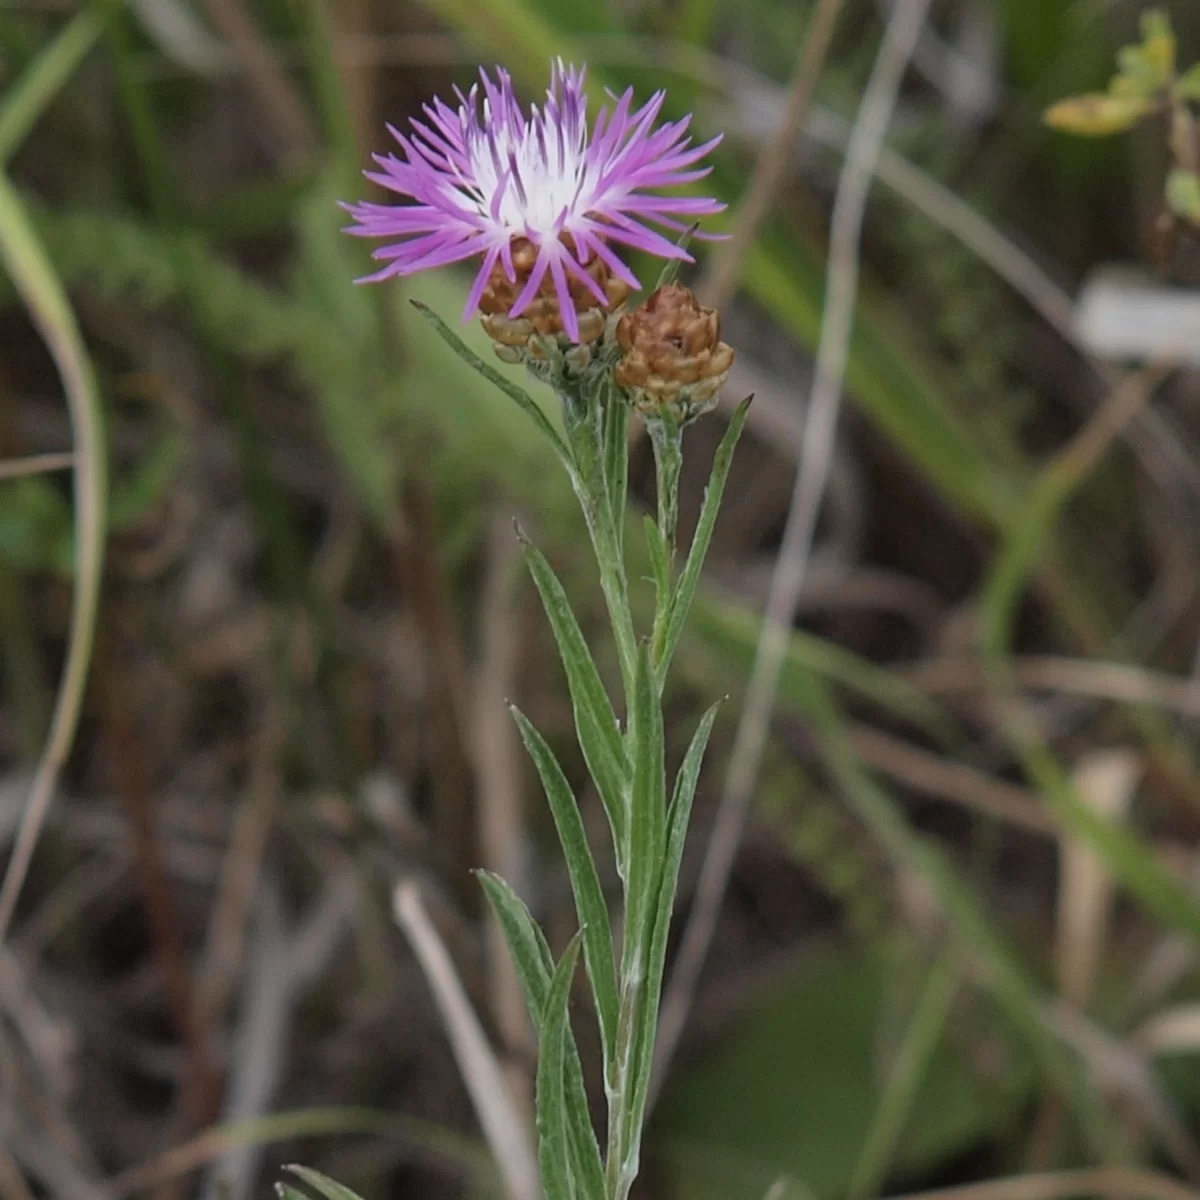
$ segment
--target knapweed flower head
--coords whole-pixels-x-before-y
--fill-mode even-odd
[[[675,282],[656,289],[639,308],[622,316],[616,326],[616,339],[624,355],[614,369],[614,379],[631,397],[644,416],[667,416],[682,425],[712,409],[727,378],[734,356],[732,348],[720,339],[720,318],[714,310],[702,307],[690,289]]]
[[[372,282],[481,257],[463,320],[478,310],[510,321],[529,320],[538,334],[563,332],[571,343],[581,341],[580,313],[613,311],[639,282],[613,249],[626,246],[664,258],[690,260],[688,253],[658,230],[681,231],[725,206],[712,199],[658,194],[660,190],[700,179],[710,170],[698,164],[720,139],[694,146],[688,132],[690,116],[655,127],[666,96],[661,90],[635,110],[632,88],[601,109],[589,126],[584,69],[554,64],[544,104],[520,108],[508,73],[497,67],[494,80],[485,70],[467,95],[456,89],[457,109],[435,98],[407,135],[389,126],[401,153],[373,156],[380,169],[366,177],[410,201],[396,206],[366,202],[344,205],[355,220],[348,233],[387,241],[373,256],[387,265],[361,281]]]

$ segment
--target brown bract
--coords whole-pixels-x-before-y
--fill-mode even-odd
[[[687,420],[713,407],[733,361],[733,348],[720,340],[720,317],[714,310],[701,307],[690,289],[674,282],[657,289],[639,308],[623,316],[617,324],[616,337],[624,355],[614,370],[617,383],[631,393],[640,410],[649,414],[665,406],[677,410],[675,416]]]
[[[536,263],[538,249],[526,238],[517,238],[511,246],[516,279],[509,281],[501,262],[495,264],[479,303],[484,328],[492,339],[501,346],[526,347],[532,335],[557,336],[563,333],[563,325],[557,293],[550,272],[546,273],[533,300],[519,317],[511,318],[508,314],[528,281]],[[613,275],[603,260],[593,256],[586,267],[587,272],[608,298],[607,306],[600,306],[594,293],[580,280],[568,274],[568,291],[576,311],[581,345],[594,342],[603,335],[607,317],[624,303],[630,290],[626,283]],[[574,252],[574,245],[568,234],[563,241]]]

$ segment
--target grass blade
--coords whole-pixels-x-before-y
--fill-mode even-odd
[[[580,922],[585,960],[595,999],[606,1066],[610,1061],[615,1038],[618,1006],[615,965],[606,903],[579,809],[569,784],[551,749],[531,722],[514,705],[510,707],[522,737],[538,771],[564,852]]]
[[[873,1119],[855,1171],[847,1189],[847,1200],[868,1200],[880,1194],[893,1164],[893,1158],[916,1097],[943,1034],[959,982],[959,973],[954,951],[946,951],[929,973],[923,992],[903,1040]]]
[[[565,1095],[565,1074],[566,1044],[573,1041],[568,1024],[568,1003],[581,940],[587,931],[581,930],[571,942],[554,972],[543,1015],[536,1086],[536,1117],[538,1133],[538,1153],[542,1187],[546,1200],[575,1200],[576,1190],[568,1148]]]
[[[0,108],[0,165],[8,161],[28,135],[46,108],[56,97],[98,39],[101,31],[101,25],[92,9],[84,9],[75,16],[43,51],[7,93]]]
[[[913,831],[896,802],[861,765],[842,728],[840,716],[822,681],[811,675],[807,713],[831,776],[852,808],[892,858],[925,880],[962,949],[978,964],[980,977],[998,1004],[1027,1041],[1043,1069],[1069,1103],[1094,1154],[1120,1156],[1124,1140],[1098,1095],[1077,1064],[1046,1028],[1043,997],[1023,965],[994,926],[988,914],[945,855],[928,839]]]
[[[0,254],[51,354],[64,385],[71,421],[76,459],[74,479],[75,522],[75,590],[67,657],[47,741],[37,768],[0,893],[0,942],[4,940],[61,770],[72,743],[82,703],[92,649],[102,574],[106,499],[106,469],[101,407],[92,368],[68,300],[18,197],[6,177],[0,173]]]

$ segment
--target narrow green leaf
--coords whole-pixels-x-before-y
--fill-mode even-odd
[[[714,529],[735,448],[742,431],[752,396],[739,405],[719,446],[690,550],[672,599],[669,613],[663,627],[661,644],[655,645],[655,664],[660,683],[665,677],[691,605]]]
[[[565,1084],[566,1045],[574,1042],[569,1029],[568,1006],[571,984],[577,961],[581,938],[586,938],[586,930],[581,930],[568,946],[553,975],[543,1015],[536,1083],[536,1121],[538,1132],[538,1154],[542,1186],[546,1200],[575,1200],[577,1194],[571,1165],[567,1132]]]
[[[661,704],[647,645],[643,642],[639,647],[638,666],[630,731],[632,742],[633,781],[630,816],[630,835],[628,851],[625,926],[622,968],[622,987],[635,989],[645,982],[648,950],[653,924],[657,887],[662,866],[666,824],[665,797],[664,740]]]
[[[680,258],[665,259],[655,286],[655,290],[674,282],[683,261],[691,261],[690,256],[687,260]],[[699,227],[699,222],[695,222],[682,233],[676,244],[681,251],[686,252],[689,243]]]
[[[620,871],[624,872],[623,851],[626,839],[628,796],[628,772],[622,738],[609,698],[564,590],[549,563],[537,548],[523,539],[525,558],[552,628],[567,677],[580,747],[608,817]]]
[[[608,384],[603,399],[604,473],[608,490],[617,552],[622,553],[628,490],[628,433],[630,406],[614,385]]]
[[[554,965],[548,944],[525,904],[502,878],[488,871],[476,870],[476,875],[497,917],[523,990],[531,1019],[539,1030]]]
[[[646,992],[635,1033],[633,1062],[626,1102],[626,1127],[623,1143],[636,1164],[641,1130],[651,1077],[658,1013],[670,926],[673,914],[679,874],[693,802],[703,759],[714,723],[723,701],[718,701],[707,710],[698,726],[680,767],[667,817],[666,846],[659,882],[647,963]]]
[[[568,470],[573,472],[571,456],[565,443],[536,402],[525,391],[488,364],[471,350],[464,343],[436,313],[416,299],[409,301],[431,325],[453,351],[466,363],[517,403],[530,417],[550,442]]]
[[[101,25],[95,13],[85,8],[68,23],[7,92],[0,107],[0,164],[7,162],[30,132],[45,109],[56,97],[99,37]]]
[[[544,936],[526,906],[507,883],[494,874],[478,870],[477,876],[498,919],[513,961],[536,1032],[540,1037],[554,969],[553,958]],[[604,1200],[604,1169],[588,1106],[582,1068],[577,1049],[573,1042],[569,1044],[566,1060],[565,1098],[570,1146],[576,1182],[583,1200]]]
[[[616,976],[607,907],[580,813],[569,784],[551,749],[530,721],[514,706],[510,706],[526,746],[538,770],[564,852],[581,927],[587,972],[592,983],[606,1064],[610,1061],[615,1035],[618,1007]]]
[[[362,1200],[357,1194],[321,1173],[313,1169],[293,1164],[284,1169],[297,1177],[325,1200]],[[285,1185],[280,1185],[280,1195],[286,1195]],[[292,1195],[296,1195],[294,1189],[287,1189]]]

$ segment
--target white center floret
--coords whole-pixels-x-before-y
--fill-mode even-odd
[[[499,229],[512,235],[533,234],[550,239],[564,210],[574,216],[577,205],[587,205],[587,133],[584,125],[573,136],[536,109],[531,119],[517,127],[502,122],[489,129],[491,116],[485,103],[480,127],[472,131],[468,143],[472,178],[456,180],[458,186],[452,186],[455,201],[464,208],[485,217]],[[493,204],[498,189],[502,194],[493,219]]]

